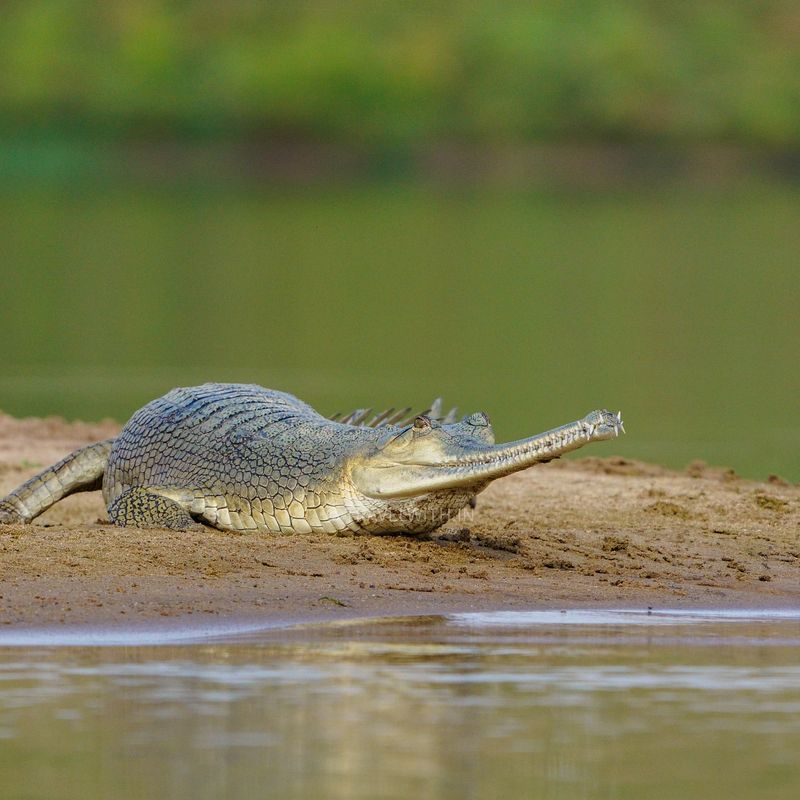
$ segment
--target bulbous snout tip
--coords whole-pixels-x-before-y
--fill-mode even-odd
[[[615,438],[625,431],[620,410],[616,414],[604,409],[593,411],[586,415],[581,422],[588,437],[592,441],[606,440]]]

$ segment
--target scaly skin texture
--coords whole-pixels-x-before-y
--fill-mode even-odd
[[[24,483],[8,497],[0,500],[0,523],[26,523],[59,500],[72,493],[100,489],[102,485],[102,478],[114,439],[109,439],[80,449],[69,454],[63,459]]]
[[[602,410],[548,433],[505,446],[495,446],[487,416],[475,413],[459,423],[442,422],[438,412],[417,416],[411,424],[386,424],[387,415],[371,427],[360,412],[340,422],[327,419],[293,396],[251,385],[207,384],[199,387],[176,389],[145,406],[133,416],[116,439],[82,448],[20,487],[0,503],[0,522],[28,521],[70,492],[102,488],[111,521],[118,525],[188,528],[203,523],[223,530],[288,532],[427,532],[440,526],[466,505],[495,478],[556,457],[593,439],[613,438],[621,428],[621,419]]]
[[[375,439],[375,429],[333,423],[291,395],[254,386],[213,384],[189,389],[177,389],[145,406],[131,418],[111,449],[103,490],[112,520],[118,524],[136,524],[142,514],[143,498],[131,504],[121,502],[131,490],[143,487],[185,509],[187,526],[193,518],[222,529],[242,531],[264,529],[276,532],[342,531],[415,529],[405,507],[415,503],[407,501],[387,510],[386,503],[358,495],[347,476],[347,455],[361,451]],[[437,527],[467,503],[475,493],[459,490],[444,493],[440,510],[431,509],[432,520],[422,520],[422,528]]]

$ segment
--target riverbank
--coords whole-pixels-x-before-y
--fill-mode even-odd
[[[748,187],[751,191],[776,182],[789,188],[796,184],[800,170],[800,157],[797,146],[774,147],[717,143],[686,143],[532,142],[489,146],[455,141],[428,142],[425,146],[398,149],[347,143],[279,139],[222,143],[173,139],[151,141],[22,137],[11,139],[0,137],[0,177],[6,186],[48,187],[67,184],[100,187],[136,186],[175,191],[201,187],[207,191],[255,190],[286,191],[296,194],[314,187],[372,186],[384,189],[413,185],[439,190],[457,190],[566,192],[680,189],[694,191]]]
[[[428,537],[238,534],[121,529],[109,525],[99,492],[69,497],[28,526],[0,526],[0,624],[8,626],[149,624],[179,618],[294,620],[481,610],[593,606],[616,607],[796,607],[800,602],[800,488],[775,477],[765,482],[747,481],[726,470],[695,463],[682,472],[617,457],[555,462],[498,481],[479,497],[478,507]],[[0,495],[81,444],[114,435],[119,426],[111,421],[93,425],[50,419],[17,420],[0,414]]]

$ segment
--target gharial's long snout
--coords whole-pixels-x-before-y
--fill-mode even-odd
[[[556,458],[592,442],[616,438],[624,429],[620,411],[615,414],[606,410],[595,410],[578,420],[532,437],[504,444],[475,447],[443,453],[440,459],[401,463],[365,464],[354,471],[353,478],[359,489],[367,495],[378,498],[394,498],[409,497],[432,491],[483,484],[498,478]]]

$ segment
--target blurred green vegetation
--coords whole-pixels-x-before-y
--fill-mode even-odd
[[[492,144],[547,140],[643,141],[673,144],[717,142],[787,149],[800,146],[800,4],[795,0],[678,0],[543,0],[539,2],[446,0],[436,3],[342,0],[154,2],[150,0],[28,0],[3,3],[0,18],[0,136],[11,139],[39,134],[109,138],[310,139],[392,148],[449,140]]]

